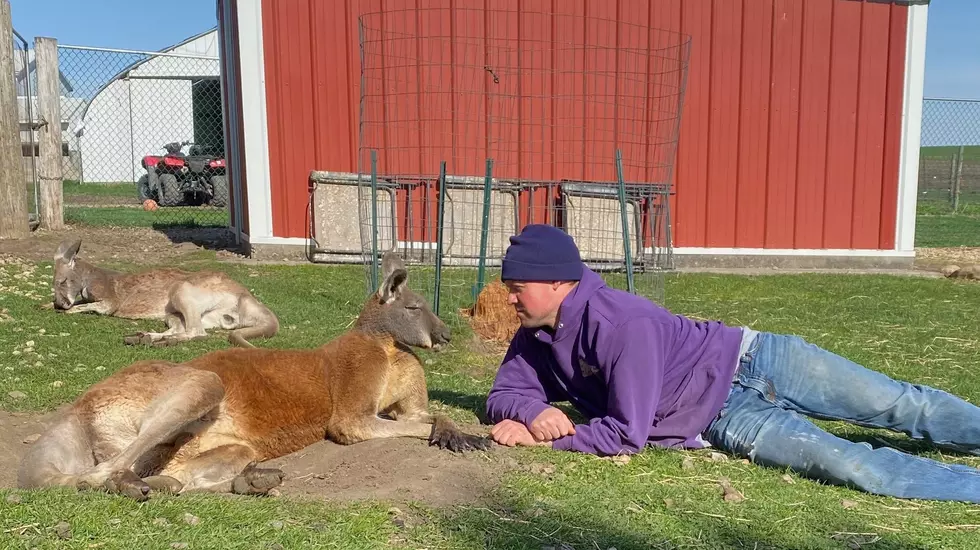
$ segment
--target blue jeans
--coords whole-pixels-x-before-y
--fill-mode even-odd
[[[876,449],[866,443],[856,443],[834,436],[803,417],[846,421],[860,426],[890,429],[944,448],[980,455],[980,408],[946,392],[925,386],[896,381],[794,336],[750,331],[755,338],[745,342],[732,389],[719,415],[706,430],[705,437],[714,446],[762,465],[791,469],[804,476],[832,484],[849,486],[875,494],[906,498],[961,501],[980,503],[980,470],[962,465],[948,464],[885,447]]]

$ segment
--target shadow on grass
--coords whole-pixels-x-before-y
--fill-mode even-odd
[[[944,455],[951,456],[978,458],[977,455],[961,450],[941,446],[924,441],[910,439],[896,435],[884,430],[879,430],[872,432],[865,432],[853,434],[834,434],[843,439],[857,443],[866,443],[875,448],[889,447],[901,452],[911,455],[924,457],[927,453],[941,451]]]
[[[437,389],[429,388],[429,397],[430,399],[439,401],[447,405],[454,406],[471,412],[476,415],[480,422],[484,424],[490,422],[486,416],[486,395],[470,394],[466,394],[451,390]]]
[[[210,226],[206,225],[154,223],[151,228],[162,233],[174,244],[190,243],[208,250],[241,253],[244,248],[235,242],[235,236],[231,229],[227,227]]]

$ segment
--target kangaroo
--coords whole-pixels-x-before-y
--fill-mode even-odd
[[[124,343],[130,345],[142,344],[160,346],[207,338],[207,330],[217,328],[229,330],[228,342],[241,347],[255,347],[247,340],[259,337],[273,337],[279,330],[278,318],[270,309],[260,302],[243,286],[224,273],[213,271],[190,272],[171,268],[161,268],[127,274],[98,267],[78,258],[81,239],[63,241],[54,255],[53,308],[67,313],[93,313],[131,319],[152,319],[165,321],[168,328],[165,332],[141,332],[123,337]]]
[[[941,271],[945,278],[960,278],[972,280],[980,279],[980,265],[967,265],[963,267],[956,265],[946,265]]]
[[[191,491],[262,495],[283,482],[282,470],[256,467],[258,463],[291,453],[325,438],[345,445],[376,438],[413,437],[454,452],[489,449],[491,439],[464,433],[446,416],[429,414],[427,389],[423,367],[411,347],[432,348],[450,342],[450,330],[406,284],[408,275],[401,260],[389,251],[382,260],[383,283],[365,302],[352,328],[317,349],[289,350],[231,348],[208,353],[182,364],[150,359],[136,362],[90,387],[50,429],[31,447],[20,465],[17,482],[21,488],[68,486],[119,493],[143,501],[154,491],[180,494]]]

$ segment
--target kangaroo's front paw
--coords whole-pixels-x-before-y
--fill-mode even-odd
[[[437,446],[442,449],[446,449],[455,452],[461,452],[479,450],[486,450],[490,448],[492,442],[489,438],[480,436],[472,435],[462,432],[457,426],[447,419],[443,418],[438,418],[434,424],[429,440],[430,445]]]

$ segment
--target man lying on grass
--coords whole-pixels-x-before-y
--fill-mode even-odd
[[[980,503],[980,471],[838,438],[802,417],[845,420],[861,426],[886,428],[942,446],[980,455],[980,408],[935,388],[899,382],[793,336],[763,332],[716,322],[699,322],[671,313],[646,299],[606,286],[600,276],[583,265],[575,242],[562,230],[545,225],[530,225],[510,240],[501,271],[522,326],[514,337],[487,398],[493,440],[502,445],[537,445],[601,455],[639,452],[645,445],[685,448],[713,446],[764,465],[790,468],[805,476],[882,495]],[[568,400],[590,421],[577,425],[549,403]]]

